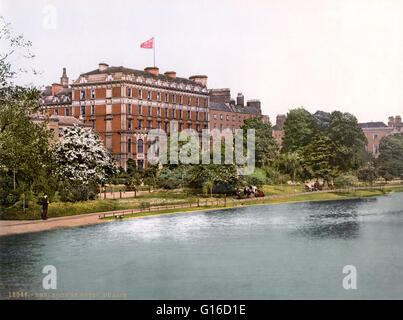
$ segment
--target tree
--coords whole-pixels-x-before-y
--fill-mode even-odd
[[[314,127],[314,123],[311,114],[302,107],[301,108],[293,109],[288,112],[286,120],[284,124],[284,136],[282,142],[282,147],[281,152],[285,153],[289,152],[293,152],[300,151],[309,144],[312,138]]]
[[[277,159],[276,160],[276,166],[280,172],[285,173],[283,174],[288,174],[294,182],[297,181],[297,178],[301,178],[303,176],[302,157],[297,152],[293,152],[291,153],[285,153],[279,154]]]
[[[383,137],[380,142],[379,149],[380,154],[376,162],[377,169],[380,175],[388,180],[392,177],[403,177],[403,133],[396,134]]]
[[[20,74],[26,71],[15,67],[11,64],[11,58],[18,61],[19,57],[30,58],[34,57],[29,51],[31,43],[25,40],[21,35],[15,36],[12,31],[10,25],[0,16],[0,40],[1,44],[0,61],[0,181],[1,205],[10,206],[20,199],[35,196],[42,192],[52,193],[51,165],[49,149],[50,132],[46,130],[46,123],[39,125],[31,122],[30,117],[38,112],[40,106],[38,102],[40,91],[34,87],[22,87],[14,83]]]
[[[261,167],[268,164],[271,164],[275,158],[278,148],[272,134],[272,129],[271,124],[267,122],[263,122],[261,117],[257,117],[251,118],[245,120],[243,125],[241,129],[245,130],[244,135],[244,143],[246,148],[246,129],[255,129],[255,159],[257,167]]]
[[[86,197],[77,199],[69,193],[65,200],[72,201],[87,200],[92,194],[93,186],[105,182],[117,171],[117,167],[107,151],[104,147],[101,138],[91,130],[86,130],[78,126],[74,126],[65,130],[63,138],[59,143],[55,145],[53,153],[55,161],[56,174],[63,183],[62,188],[73,189],[79,186],[88,185],[87,189],[90,194]]]

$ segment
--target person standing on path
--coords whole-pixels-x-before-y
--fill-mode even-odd
[[[42,209],[43,207],[42,215],[42,219],[45,220],[47,219],[47,215],[48,205],[49,201],[48,200],[47,194],[46,193],[43,197],[42,202]]]

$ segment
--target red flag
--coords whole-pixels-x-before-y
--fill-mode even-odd
[[[152,38],[148,40],[140,44],[142,45],[139,47],[147,49],[151,49],[153,48],[153,44],[154,38]]]

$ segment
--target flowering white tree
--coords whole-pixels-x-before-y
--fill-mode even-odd
[[[117,169],[116,165],[108,152],[104,147],[101,139],[96,133],[91,130],[87,130],[77,126],[65,129],[62,139],[56,146],[54,152],[56,167],[56,174],[63,180],[85,184],[92,183],[100,183],[105,182],[109,175],[114,173]]]

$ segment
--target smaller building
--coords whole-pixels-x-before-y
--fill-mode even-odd
[[[41,123],[47,121],[47,129],[53,131],[53,141],[58,141],[63,135],[64,130],[70,127],[77,126],[85,128],[91,128],[91,124],[86,124],[80,120],[72,116],[58,116],[54,115],[50,116],[39,114],[38,115],[32,116],[31,119],[34,123]]]
[[[366,150],[374,155],[374,157],[379,157],[379,145],[382,138],[389,135],[398,133],[403,132],[403,125],[401,121],[401,116],[394,116],[396,117],[391,116],[388,120],[388,125],[382,122],[375,122],[359,123],[359,125],[362,129],[366,137],[368,142],[366,148]]]
[[[210,95],[210,130],[218,129],[221,133],[223,130],[230,129],[234,134],[236,129],[240,129],[246,119],[253,117],[261,117],[264,122],[269,122],[269,117],[261,114],[261,102],[258,100],[249,100],[245,103],[244,95],[242,93],[238,93],[236,100],[231,98],[230,89],[226,88],[223,89],[210,89],[209,93]]]
[[[282,142],[282,140],[284,136],[284,124],[286,119],[286,115],[282,114],[276,116],[276,123],[272,128],[272,134],[279,148],[281,148]]]

